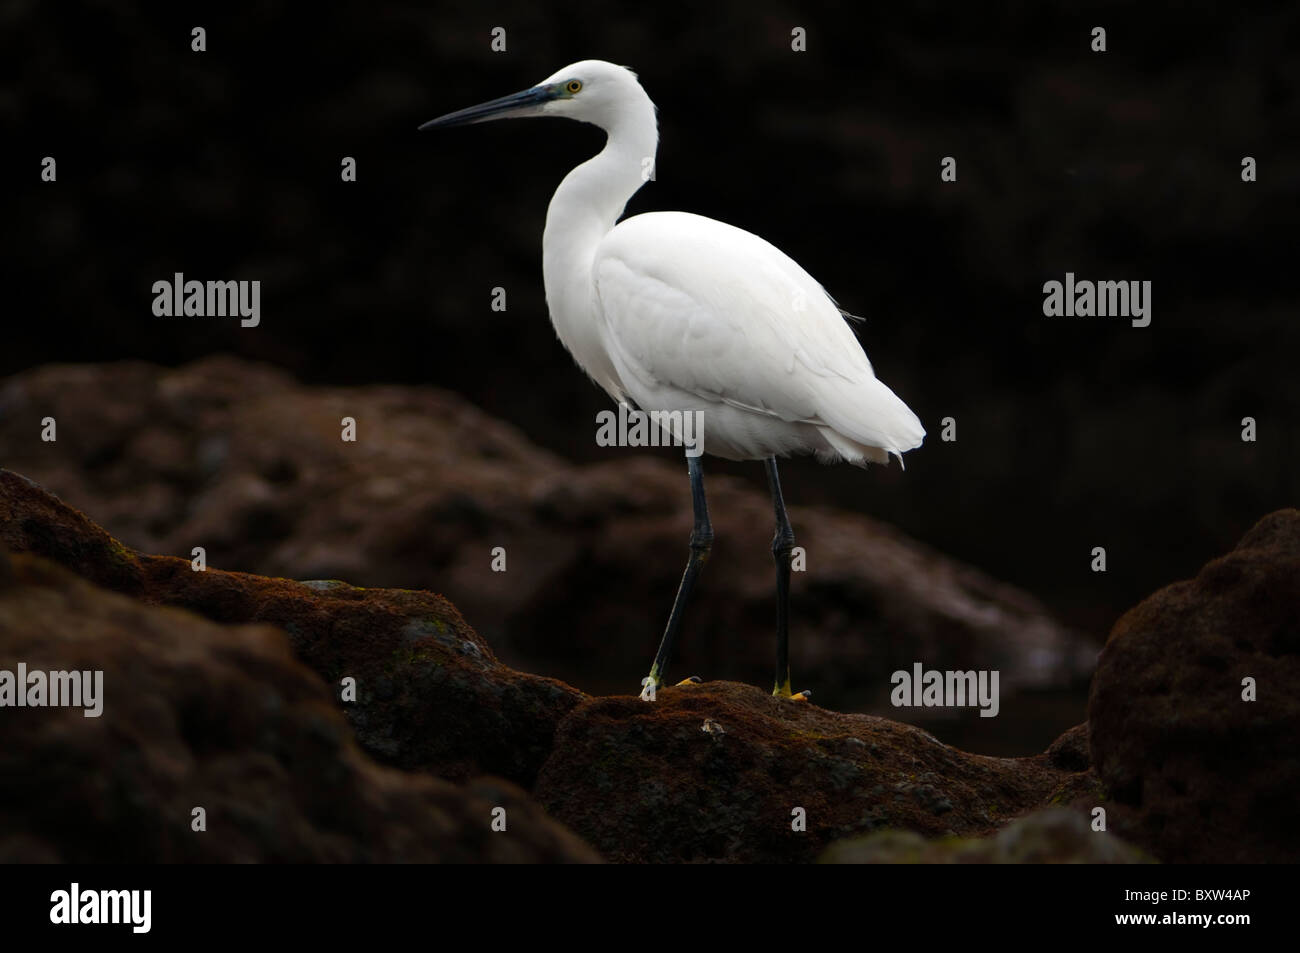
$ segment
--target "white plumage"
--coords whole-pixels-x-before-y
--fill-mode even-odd
[[[589,60],[569,65],[529,90],[450,114],[425,126],[456,125],[506,117],[554,115],[596,124],[608,133],[605,149],[567,174],[550,203],[543,238],[543,269],[548,305],[557,336],[591,378],[617,401],[632,400],[642,411],[704,411],[704,451],[732,460],[812,452],[825,461],[882,462],[920,445],[925,431],[911,410],[877,378],[861,346],[825,290],[798,264],[759,236],[714,220],[681,212],[646,213],[616,224],[627,202],[652,174],[658,141],[655,107],[631,71],[603,61]]]
[[[593,320],[603,323],[606,349],[617,373],[620,389],[642,409],[703,410],[705,452],[737,461],[812,451],[825,460],[886,462],[888,453],[900,453],[919,445],[925,433],[912,411],[878,379],[850,327],[822,287],[795,262],[759,236],[717,221],[686,213],[646,213],[621,222],[602,240],[595,251]]]
[[[764,459],[778,526],[772,548],[777,570],[777,655],[773,695],[804,700],[810,693],[790,690],[788,641],[788,592],[793,538],[779,484],[775,457],[810,452],[824,461],[882,462],[920,445],[925,432],[915,414],[876,376],[861,346],[827,292],[798,264],[759,236],[717,221],[684,212],[649,212],[617,223],[629,198],[652,176],[658,141],[655,108],[631,71],[606,62],[590,60],[569,65],[531,89],[440,117],[421,128],[458,125],[505,117],[555,115],[592,123],[607,131],[606,147],[565,176],[549,206],[543,238],[543,270],[548,306],[555,332],[581,368],[614,399],[680,421],[683,413],[700,413],[703,452],[734,460]],[[713,541],[699,460],[688,450],[694,515],[688,563],[656,657],[643,684],[642,698],[652,700],[664,677],[685,604]]]

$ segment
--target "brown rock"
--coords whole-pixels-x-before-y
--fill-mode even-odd
[[[1013,821],[997,834],[981,838],[948,838],[929,840],[908,831],[887,831],[833,844],[821,857],[822,863],[927,863],[1019,863],[1030,864],[1055,863],[1120,864],[1153,862],[1150,857],[1110,832],[1094,831],[1082,814],[1060,808],[1049,808]]]
[[[8,708],[0,712],[0,862],[442,862],[596,861],[595,853],[548,817],[528,796],[504,780],[484,779],[463,789],[441,780],[379,767],[359,751],[324,682],[293,658],[285,634],[268,626],[223,626],[181,610],[151,607],[103,590],[42,559],[20,554],[9,559],[10,583],[0,588],[0,669],[15,671],[21,661],[31,670],[102,670],[102,716],[86,718],[81,708]],[[507,831],[491,831],[492,810],[506,807]],[[194,807],[206,811],[206,832],[191,830]]]
[[[1300,714],[1300,510],[1271,513],[1251,529],[1232,552],[1207,564],[1195,579],[1168,585],[1125,614],[1116,624],[1101,655],[1090,698],[1091,750],[1098,772],[1114,797],[1113,824],[1126,836],[1167,862],[1294,862],[1300,858],[1300,757],[1296,746]],[[1243,678],[1257,682],[1257,701],[1243,701]]]
[[[490,772],[529,787],[549,750],[556,723],[583,696],[563,683],[514,671],[498,661],[490,648],[444,598],[427,592],[358,588],[336,581],[301,582],[214,570],[194,571],[187,559],[137,554],[35,484],[11,472],[0,470],[0,546],[53,560],[96,583],[152,604],[184,607],[222,624],[269,623],[287,632],[295,654],[339,692],[341,678],[356,678],[357,703],[343,706],[363,746],[376,758],[398,767],[424,770],[455,781]]]
[[[1046,753],[1050,762],[1060,768],[1073,771],[1085,771],[1091,766],[1091,756],[1089,746],[1089,727],[1085,722],[1066,731],[1049,746]]]
[[[346,674],[358,678],[360,702],[342,705],[366,748],[392,763],[461,779],[489,770],[535,786],[538,799],[616,860],[810,861],[833,840],[888,827],[929,836],[983,834],[1044,803],[1067,804],[1087,810],[1102,796],[1089,766],[1085,725],[1070,731],[1041,756],[1021,759],[984,758],[947,747],[919,728],[867,715],[839,715],[811,704],[781,701],[756,688],[723,682],[663,691],[653,706],[632,696],[588,700],[565,685],[506,669],[445,599],[423,592],[360,589],[335,581],[303,583],[214,570],[195,572],[187,560],[136,554],[29,481],[0,470],[0,544],[60,561],[133,594],[137,600],[191,610],[219,623],[270,622],[264,638],[283,642],[327,680],[326,701]],[[217,698],[186,703],[189,743],[256,755],[256,709],[199,668],[194,673]],[[147,677],[136,679],[132,654],[117,681],[146,696],[160,693]],[[29,610],[7,620],[28,644],[44,636]],[[225,655],[234,672],[257,678],[263,661]],[[39,856],[40,839],[9,844],[14,856]],[[508,789],[482,799],[528,805],[524,794]],[[794,806],[807,811],[808,831],[790,830]],[[323,756],[309,768],[325,779],[334,771]],[[172,609],[161,616],[182,623],[195,617]],[[55,571],[50,563],[36,562],[25,572]],[[4,593],[25,592],[11,580]]]
[[[137,550],[187,556],[195,544],[206,547],[210,565],[292,578],[340,578],[358,584],[442,589],[510,665],[561,677],[592,692],[635,692],[648,668],[684,564],[692,515],[684,465],[613,450],[608,463],[577,468],[534,446],[517,429],[485,415],[457,395],[429,388],[306,388],[276,370],[228,358],[211,358],[174,370],[139,364],[42,367],[16,376],[0,389],[0,446],[13,466],[86,511]],[[837,510],[795,507],[790,512],[808,567],[793,578],[792,660],[798,684],[835,708],[886,710],[890,673],[918,661],[942,669],[999,669],[1004,701],[1019,690],[1061,686],[1091,674],[1096,650],[1054,620],[1034,598],[916,543],[883,523]],[[770,549],[772,519],[766,494],[732,478],[714,475],[707,482],[717,542],[688,615],[673,672],[767,684],[771,678],[775,601]],[[47,413],[59,420],[59,442],[41,443],[37,423]],[[344,416],[357,420],[357,442],[339,439]],[[490,571],[495,546],[507,550],[508,572]],[[1003,720],[1015,719],[1016,706],[1004,705]]]
[[[655,862],[783,862],[812,860],[834,840],[887,828],[909,831],[928,837],[985,834],[1027,811],[1046,804],[1077,772],[1054,765],[1046,754],[1017,760],[970,755],[942,744],[921,729],[874,716],[837,714],[807,703],[784,701],[751,686],[717,682],[663,689],[652,706],[634,697],[596,698],[580,705],[560,724],[554,752],[541,771],[534,794],[552,814],[613,860]],[[792,831],[793,809],[806,811],[806,832]]]

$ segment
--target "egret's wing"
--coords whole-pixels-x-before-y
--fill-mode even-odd
[[[621,369],[651,393],[666,387],[782,419],[828,426],[863,444],[904,451],[918,445],[923,432],[913,413],[876,377],[864,352],[836,306],[818,283],[790,258],[759,237],[720,222],[686,213],[647,213],[622,222],[600,243],[593,266],[597,298],[607,326],[609,346]]]

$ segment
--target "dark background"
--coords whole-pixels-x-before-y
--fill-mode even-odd
[[[272,362],[313,383],[427,383],[455,390],[572,459],[599,459],[592,419],[609,401],[575,369],[548,326],[540,270],[541,232],[549,195],[567,170],[601,146],[599,131],[552,118],[417,135],[424,119],[531,85],[568,62],[593,56],[632,65],[661,111],[659,177],[634,198],[628,212],[683,208],[758,232],[805,266],[847,309],[868,319],[857,330],[880,376],[914,408],[931,434],[902,471],[787,464],[786,499],[866,511],[1040,596],[1067,622],[1101,637],[1124,608],[1225,550],[1262,514],[1295,502],[1300,443],[1297,431],[1296,234],[1300,173],[1300,6],[1258,13],[1237,5],[1079,5],[1059,7],[916,4],[830,13],[768,0],[713,5],[376,2],[361,4],[0,4],[6,309],[0,375],[45,363],[140,358],[173,365],[220,350]],[[151,284],[178,270],[190,277],[261,279],[263,323],[153,318]],[[1069,271],[1082,278],[1153,281],[1153,325],[1138,330],[1123,319],[1043,317],[1041,283]],[[38,181],[42,156],[58,158],[58,184]],[[1091,547],[1108,547],[1109,573],[1089,571]],[[342,156],[358,158],[359,182],[339,182]],[[955,155],[960,181],[940,183],[939,162]],[[1090,29],[1107,27],[1109,52],[1090,52]],[[208,29],[208,53],[190,52],[192,26]],[[1240,181],[1243,155],[1258,159],[1259,182]],[[508,313],[489,310],[492,287],[508,289]],[[790,52],[791,27],[806,27],[808,52]],[[940,419],[957,418],[958,442],[940,442]],[[508,53],[490,52],[492,27],[508,30]],[[1257,418],[1259,442],[1242,443],[1240,419]],[[762,481],[761,467],[711,464]]]

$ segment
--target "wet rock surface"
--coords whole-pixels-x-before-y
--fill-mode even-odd
[[[1115,825],[1125,836],[1164,859],[1197,862],[1294,862],[1300,858],[1300,750],[1300,510],[1282,510],[1264,518],[1227,554],[1206,564],[1195,578],[1165,587],[1121,617],[1100,656],[1089,707],[1092,754],[1101,777],[1113,795]],[[1243,700],[1245,678],[1255,681],[1255,701]]]
[[[343,706],[365,750],[395,767],[425,770],[456,781],[489,772],[530,786],[549,748],[556,723],[583,695],[561,682],[518,672],[498,662],[491,648],[444,598],[424,591],[358,588],[337,580],[298,581],[214,570],[194,571],[190,560],[136,553],[37,485],[9,471],[0,471],[0,546],[50,559],[91,581],[149,604],[182,608],[224,624],[266,623],[284,630],[296,656],[325,679],[341,698],[346,678],[355,679],[356,703]]]
[[[558,677],[593,693],[635,692],[653,654],[679,580],[692,518],[684,465],[616,449],[605,463],[575,466],[535,446],[520,431],[479,411],[459,396],[427,387],[313,388],[263,365],[213,357],[173,370],[140,363],[44,367],[16,376],[0,389],[0,440],[9,466],[38,481],[136,550],[188,557],[194,546],[204,546],[210,566],[299,579],[341,579],[360,586],[439,588],[508,663]],[[1018,692],[1086,685],[1096,657],[1092,643],[1055,621],[1035,599],[867,517],[830,509],[792,506],[790,513],[807,568],[792,577],[792,662],[797,680],[830,707],[888,712],[889,674],[919,661],[937,669],[999,669],[1004,700]],[[764,491],[715,473],[706,482],[717,541],[685,623],[673,671],[761,684],[771,679],[775,610],[771,505]],[[1023,715],[1036,747],[1083,715],[1082,703],[1045,734],[1038,715]],[[38,421],[48,414],[60,423],[57,443],[41,442]],[[340,439],[345,416],[356,420],[356,442]],[[506,572],[492,571],[500,546]],[[1004,727],[1020,714],[1004,706]]]
[[[631,697],[596,698],[577,707],[560,725],[553,754],[541,771],[535,793],[549,812],[614,860],[651,862],[810,861],[836,839],[887,829],[907,830],[926,837],[983,834],[1056,797],[1080,772],[1054,765],[1047,754],[1013,760],[972,755],[944,745],[919,728],[868,715],[848,715],[774,697],[752,686],[721,682],[661,689],[653,706]],[[805,830],[794,829],[801,808]]]
[[[135,627],[158,632],[152,640],[189,645],[198,626],[231,670],[220,678],[207,675],[201,661],[184,669],[211,698],[179,700],[189,743],[260,758],[256,739],[279,736],[262,712],[286,707],[275,699],[255,705],[224,684],[248,668],[256,679],[266,662],[222,646],[223,632],[257,633],[302,680],[339,739],[348,723],[368,753],[396,766],[461,782],[487,771],[515,779],[555,818],[610,860],[811,860],[834,839],[893,827],[930,835],[983,833],[1040,804],[1091,793],[1089,766],[1074,754],[1003,760],[967,754],[942,744],[922,729],[867,715],[843,715],[812,704],[779,700],[754,687],[725,682],[662,690],[653,705],[632,696],[591,699],[559,682],[514,671],[497,661],[488,645],[443,598],[424,592],[362,589],[334,580],[300,582],[217,570],[195,571],[187,559],[137,554],[34,482],[0,470],[0,545],[17,554],[2,564],[13,609],[1,618],[16,657],[55,627],[94,633],[96,625],[52,615],[33,622],[40,572],[91,602],[129,608],[132,614],[94,644],[126,661],[89,660],[142,697],[167,692],[124,671],[157,653],[150,639],[131,635]],[[355,859],[364,855],[274,842],[261,848],[233,843],[229,856]],[[44,782],[76,794],[110,767],[93,762]],[[333,776],[326,759],[366,761],[362,754],[342,752],[340,739],[294,781]],[[147,763],[168,762],[171,739],[140,734],[132,743]],[[141,849],[162,857],[185,856],[168,829]],[[339,685],[349,672],[358,679],[358,702],[341,703]],[[790,830],[794,807],[807,811],[807,832]],[[12,751],[13,765],[37,763],[30,747]],[[25,856],[39,843],[26,836],[10,849]],[[153,780],[127,776],[121,798],[137,783],[149,790]],[[23,816],[13,830],[41,829],[41,820]],[[503,780],[525,812],[534,803]],[[256,813],[231,801],[226,810]],[[34,788],[13,793],[18,805]]]
[[[184,610],[152,606],[100,588],[40,557],[0,553],[0,670],[101,671],[103,675],[100,717],[86,717],[82,707],[22,707],[0,711],[0,862],[592,862],[600,859],[589,847],[552,820],[524,791],[502,779],[483,778],[461,787],[433,777],[379,766],[361,751],[324,682],[294,658],[284,632],[267,625],[221,625]],[[507,831],[492,831],[493,810],[506,809]]]
[[[125,686],[99,720],[69,709],[6,709],[0,719],[0,854],[13,859],[393,860],[400,859],[575,860],[674,862],[813,861],[820,856],[849,861],[1265,861],[1293,859],[1297,643],[1300,513],[1285,510],[1261,520],[1233,552],[1208,564],[1197,578],[1159,591],[1116,623],[1095,678],[1089,723],[1065,731],[1039,756],[999,759],[960,751],[914,725],[774,698],[759,688],[725,681],[664,688],[653,705],[630,695],[591,698],[561,682],[510,669],[449,602],[429,592],[359,588],[337,580],[299,581],[193,568],[189,560],[136,553],[37,484],[8,470],[0,475],[0,668],[103,669],[107,685]],[[188,838],[188,810],[207,805],[231,837],[197,845]],[[485,841],[483,818],[491,806],[506,806],[524,840]],[[1011,829],[1010,823],[1053,807],[1086,821],[1096,806],[1106,807],[1109,835],[1053,814]],[[1242,679],[1255,678],[1258,702],[1242,701]],[[357,702],[340,695],[347,677],[357,678]]]
[[[1082,814],[1060,808],[1049,808],[1013,821],[996,834],[980,838],[951,837],[929,840],[913,832],[895,831],[882,832],[833,844],[819,859],[824,863],[982,863],[1071,863],[1104,864],[1152,863],[1150,857],[1112,833],[1095,831]]]

